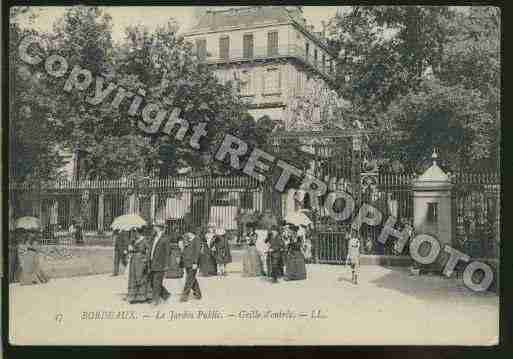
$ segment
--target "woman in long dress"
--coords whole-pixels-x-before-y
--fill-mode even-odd
[[[149,279],[149,257],[151,249],[145,237],[140,230],[137,234],[137,238],[132,244],[130,261],[129,266],[128,291],[127,300],[130,303],[146,302],[152,300],[152,291],[151,282]]]
[[[201,243],[199,263],[199,269],[200,275],[205,277],[210,276],[215,276],[217,273],[216,260],[214,254],[212,250],[214,245],[215,230],[215,226],[213,224],[209,224],[205,233],[200,237]]]
[[[23,234],[21,229],[16,229],[13,234],[12,231],[9,236],[9,246],[8,250],[9,254],[9,283],[18,282],[20,274],[20,266],[19,249],[18,243],[22,242]]]
[[[225,235],[225,231],[222,229],[217,229],[215,232],[215,237],[214,237],[212,250],[214,254],[217,267],[217,272],[218,276],[226,276],[226,264],[231,263],[232,259],[230,247],[229,243]]]
[[[250,232],[247,234],[246,239],[247,246],[246,251],[243,256],[243,277],[252,277],[261,276],[263,272],[263,267],[260,256],[256,248],[256,242],[258,238],[255,232],[253,227],[248,226]]]
[[[40,248],[38,239],[36,233],[30,233],[28,236],[26,252],[24,254],[21,260],[20,285],[28,285],[46,283],[50,280],[49,279],[42,269],[40,263]]]
[[[305,260],[306,263],[311,263],[312,259],[312,245],[309,233],[310,232],[306,225],[300,225],[297,234],[301,241],[302,245],[302,250]]]
[[[306,268],[305,259],[301,249],[302,244],[301,237],[297,236],[298,226],[291,226],[292,232],[289,243],[287,247],[285,278],[287,280],[302,280],[306,279]]]
[[[179,245],[180,235],[176,232],[169,231],[167,234],[169,235],[170,247],[170,254],[169,267],[166,273],[166,278],[172,278],[176,279],[178,278],[182,278],[184,274],[184,269],[180,265],[180,260],[182,253]]]

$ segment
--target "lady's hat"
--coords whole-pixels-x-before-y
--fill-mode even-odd
[[[193,240],[195,237],[194,233],[188,232],[183,235],[183,239],[185,242],[189,242]]]
[[[218,226],[213,222],[209,222],[207,226],[207,228],[215,228]]]
[[[215,230],[215,234],[218,235],[220,235],[221,236],[226,234],[226,231],[222,228],[216,228]]]

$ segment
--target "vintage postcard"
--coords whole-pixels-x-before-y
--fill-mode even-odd
[[[497,345],[499,340],[500,186],[500,8],[481,6],[96,6],[11,6],[8,20],[9,130],[9,203],[8,272],[8,338],[10,345],[167,345]]]

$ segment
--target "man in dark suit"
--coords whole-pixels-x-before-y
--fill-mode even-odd
[[[201,244],[198,236],[191,233],[185,233],[182,239],[182,245],[183,247],[181,265],[186,269],[186,279],[184,289],[181,296],[180,301],[185,303],[188,299],[191,288],[195,299],[201,299],[202,295],[196,276],[199,261]]]
[[[129,240],[129,235],[127,231],[120,232],[119,230],[115,230],[113,235],[114,243],[114,270],[112,276],[117,276],[119,273],[120,261],[126,268],[127,264],[127,260]]]
[[[150,258],[150,276],[152,284],[152,296],[154,305],[158,305],[161,299],[165,301],[169,298],[171,294],[168,291],[163,285],[163,280],[169,264],[170,248],[169,238],[164,235],[164,225],[157,224],[153,226],[155,233],[151,247]]]

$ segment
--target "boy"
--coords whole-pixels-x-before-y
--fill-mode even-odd
[[[359,267],[360,263],[360,242],[358,237],[358,233],[357,229],[353,227],[348,237],[349,241],[348,242],[348,252],[346,260],[346,263],[349,263],[351,265],[352,273],[352,282],[357,285],[357,280]]]

